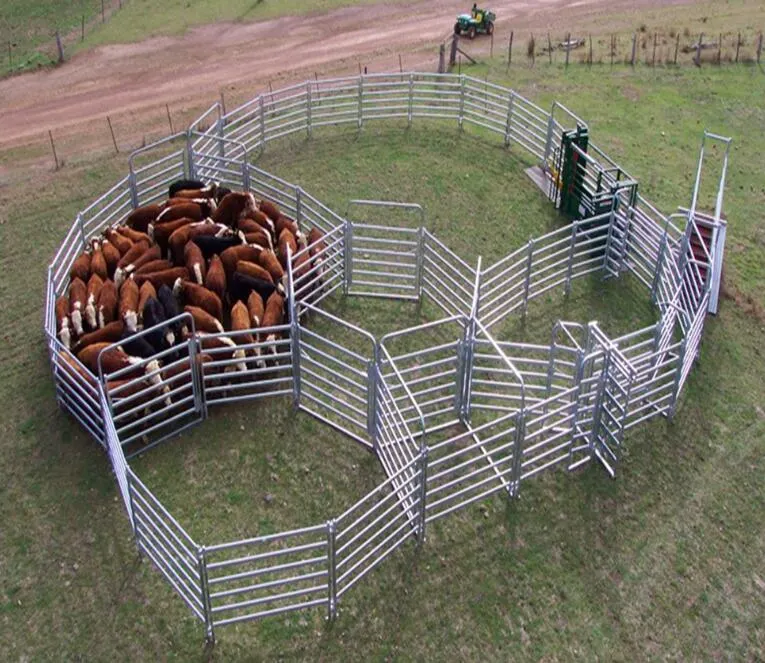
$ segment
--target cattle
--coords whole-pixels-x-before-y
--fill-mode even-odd
[[[70,349],[71,345],[70,308],[68,296],[62,295],[56,300],[54,309],[55,313],[57,334],[60,341],[65,348]]]
[[[105,280],[100,290],[97,301],[98,323],[98,327],[103,327],[117,318],[118,310],[118,295],[117,288],[114,282],[110,280]]]
[[[178,279],[187,280],[189,276],[188,270],[184,267],[175,267],[167,270],[138,275],[134,277],[139,286],[145,282],[150,281],[154,287],[158,289],[162,285],[172,286]]]
[[[75,260],[70,269],[70,280],[78,278],[84,282],[87,282],[90,276],[90,272],[91,254],[88,252],[81,252]]]
[[[196,190],[205,188],[207,185],[202,180],[185,179],[181,179],[170,184],[168,192],[168,198],[173,199],[178,191],[192,189]]]
[[[156,298],[157,296],[156,290],[150,281],[146,281],[139,287],[139,298],[137,310],[139,323],[142,323],[143,318],[142,317],[143,312],[146,302],[149,298]]]
[[[96,239],[92,244],[92,249],[90,269],[91,274],[97,274],[102,280],[106,280],[108,277],[108,268],[106,260],[100,247],[100,243]]]
[[[119,295],[118,310],[119,318],[124,321],[125,326],[128,331],[133,332],[137,331],[139,305],[140,299],[140,289],[133,279],[126,279],[119,289]]]
[[[87,296],[87,287],[84,281],[80,277],[75,277],[70,281],[69,290],[70,318],[72,322],[73,329],[78,336],[83,334],[83,321],[82,317],[85,311]]]
[[[239,260],[236,264],[236,271],[251,277],[263,280],[273,284],[273,279],[270,273],[263,267],[258,264],[244,260]]]
[[[244,243],[259,246],[265,249],[273,249],[273,241],[270,234],[265,229],[259,228],[253,232],[246,232],[240,231],[240,236],[243,237]]]
[[[126,353],[130,355],[147,359],[157,354],[157,349],[142,336],[136,335],[125,328],[122,335],[120,346]]]
[[[259,210],[255,210],[247,213],[245,217],[239,220],[239,229],[244,229],[244,227],[248,227],[247,221],[252,221],[265,230],[273,237],[276,237],[274,221],[268,217],[265,213]]]
[[[244,245],[239,245],[227,249],[220,254],[221,258],[229,285],[232,277],[236,269],[237,261],[244,260],[254,262],[258,262],[258,257],[263,248]]]
[[[152,297],[147,300],[143,310],[143,319],[145,329],[156,328],[146,334],[145,338],[155,349],[158,352],[168,347],[172,347],[175,343],[175,335],[172,329],[165,325],[167,318],[163,307],[159,300]]]
[[[266,301],[276,289],[272,281],[255,278],[237,271],[233,275],[229,283],[228,293],[231,301],[247,301],[249,295],[252,291],[256,291]]]
[[[309,276],[311,269],[310,259],[307,254],[303,252],[298,254],[293,261],[293,273],[294,283],[298,284],[298,287],[309,291],[313,289],[313,280]],[[303,291],[303,297],[310,293]]]
[[[87,282],[86,301],[84,313],[85,313],[85,320],[90,329],[95,329],[98,327],[97,312],[97,303],[104,281],[99,275],[94,273]]]
[[[129,250],[134,243],[133,241],[115,231],[112,227],[104,231],[104,235],[109,242],[114,245],[122,256]]]
[[[263,322],[262,327],[267,329],[273,327],[281,325],[284,321],[284,299],[279,293],[275,292],[267,299],[263,316]],[[273,344],[266,350],[272,354],[277,354],[278,352],[276,345],[277,336],[276,332],[271,331],[265,338],[265,342]]]
[[[163,285],[157,289],[157,297],[164,309],[165,315],[168,320],[178,317],[181,313],[180,307],[172,289],[166,285]],[[178,321],[172,324],[172,328],[178,338],[180,337],[182,323]]]
[[[117,226],[116,229],[117,233],[129,239],[134,243],[139,242],[145,242],[150,243],[150,239],[149,235],[145,232],[140,232],[126,226]]]
[[[254,289],[250,294],[247,300],[247,305],[248,311],[252,325],[254,328],[260,327],[262,322],[265,308],[262,297]]]
[[[74,348],[76,352],[90,345],[98,343],[114,343],[120,340],[125,330],[124,323],[120,320],[114,320],[103,327],[82,335],[78,340]]]
[[[132,264],[147,251],[149,250],[149,242],[145,241],[141,241],[133,244],[129,250],[124,254],[118,263],[114,276],[115,283],[119,286],[124,279],[127,267]]]
[[[100,356],[101,366],[104,375],[110,375],[116,372],[135,367],[134,371],[129,370],[124,374],[120,375],[121,380],[131,377],[139,377],[159,370],[160,365],[157,359],[144,364],[144,360],[138,357],[134,357],[115,347],[105,350],[111,343],[96,343],[83,348],[77,355],[78,359],[95,374],[99,375],[99,354]],[[158,384],[162,382],[158,374],[150,378],[152,384]]]
[[[178,279],[173,288],[173,293],[180,298],[187,304],[200,307],[219,320],[223,321],[223,311],[222,302],[218,295],[204,287],[184,279]]]
[[[218,206],[211,215],[212,220],[217,223],[221,223],[236,229],[239,219],[245,217],[249,213],[257,210],[257,205],[254,197],[251,193],[237,192],[232,192],[223,197]]]
[[[195,222],[187,217],[182,217],[171,221],[153,224],[149,228],[149,236],[160,248],[165,255],[169,247],[169,240],[174,231],[191,224]]]
[[[250,321],[252,327],[256,328],[260,327],[263,320],[265,307],[262,297],[254,290],[250,294],[247,301],[247,308]],[[265,368],[265,363],[261,358],[261,349],[259,345],[255,347],[256,363],[256,368]],[[258,343],[262,340],[258,334],[257,336]]]
[[[144,265],[151,262],[161,259],[161,250],[157,245],[152,246],[142,254],[133,262],[125,267],[122,271],[126,274],[131,274]]]
[[[286,228],[280,232],[278,239],[278,245],[279,257],[282,267],[286,272],[289,256],[294,256],[297,252],[297,244],[296,239],[292,232]]]
[[[214,254],[210,260],[204,284],[207,289],[215,293],[222,301],[225,296],[227,283],[225,271],[220,255]]]
[[[200,285],[204,285],[206,270],[206,265],[204,257],[200,248],[192,239],[184,246],[184,262],[187,269],[195,281]]]
[[[170,236],[168,244],[169,249],[176,264],[180,264],[184,262],[184,247],[188,241],[195,240],[201,236],[207,236],[226,235],[231,233],[227,227],[214,224],[209,221],[203,221],[180,227]]]
[[[113,278],[119,261],[122,256],[116,246],[108,240],[104,240],[101,246],[105,260],[107,265],[108,277]]]
[[[286,276],[285,272],[273,251],[262,251],[259,255],[257,262],[270,273],[275,284],[282,284],[280,290],[283,294],[285,292]]]
[[[202,206],[197,203],[185,201],[180,204],[169,206],[162,210],[155,221],[155,225],[161,222],[167,222],[172,221],[186,217],[194,221],[200,221],[206,216],[203,212]]]
[[[250,328],[248,307],[242,301],[238,301],[231,307],[231,328],[232,332],[240,332],[233,335],[233,338],[238,345],[247,345],[251,346],[255,343],[252,334],[248,332]],[[233,358],[239,360],[236,366],[237,370],[243,372],[247,370],[247,366],[245,361],[247,352],[247,348],[238,348],[233,354]]]
[[[242,239],[236,235],[228,234],[223,235],[204,235],[195,237],[194,240],[200,248],[205,258],[209,259],[214,255],[219,255],[231,248],[241,245]]]
[[[134,276],[143,275],[170,269],[173,267],[169,260],[163,259],[157,259],[145,263],[135,270]]]
[[[276,221],[281,214],[279,207],[274,203],[270,201],[264,199],[257,202],[259,210],[268,216],[271,220]]]
[[[224,330],[222,323],[202,308],[194,306],[186,305],[183,310],[192,316],[196,330],[208,333],[222,333]]]
[[[146,232],[149,224],[155,221],[162,209],[159,204],[150,204],[136,208],[130,213],[125,221],[125,225],[139,232]]]
[[[299,226],[295,221],[281,214],[274,222],[275,234],[278,237],[286,229],[290,231],[296,238],[299,236],[300,232]]]

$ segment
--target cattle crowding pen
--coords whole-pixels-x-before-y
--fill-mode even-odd
[[[59,403],[107,450],[140,553],[148,557],[203,624],[211,641],[218,626],[321,605],[332,620],[344,593],[410,538],[422,543],[428,524],[496,492],[518,497],[522,481],[559,466],[572,470],[594,460],[614,475],[626,430],[656,416],[671,417],[698,352],[707,311],[716,311],[725,234],[722,203],[730,140],[705,132],[690,207],[664,216],[637,192],[637,183],[593,144],[580,140],[588,126],[556,102],[549,113],[510,89],[464,75],[411,73],[314,80],[261,95],[225,115],[216,103],[186,131],[132,153],[127,176],[79,214],[48,269],[44,326]],[[315,226],[324,232],[323,263],[298,277],[288,274],[289,322],[271,330],[278,338],[267,363],[233,374],[210,370],[232,362],[213,354],[213,363],[198,363],[199,340],[194,336],[157,357],[174,363],[167,393],[148,401],[123,385],[111,390],[107,384],[120,374],[91,376],[57,338],[53,303],[65,288],[71,262],[98,232],[123,220],[133,208],[163,198],[170,182],[186,177],[218,181],[275,201],[306,230]],[[529,152],[538,162],[538,178],[552,203],[562,209],[574,202],[571,223],[526,243],[493,265],[469,264],[423,227],[403,228],[351,222],[300,188],[255,166],[252,159],[277,138],[343,124],[362,125],[383,118],[452,120]],[[196,542],[131,469],[129,457],[204,421],[211,405],[290,395],[296,406],[375,453],[388,478],[343,513],[310,527],[223,543]],[[647,289],[659,315],[656,323],[614,339],[594,323],[556,322],[549,346],[496,340],[490,330],[512,314],[525,314],[529,301],[553,289],[569,290],[574,280],[593,273],[614,279],[630,271]],[[320,308],[321,301],[339,289],[343,294],[432,301],[446,317],[377,338]],[[712,214],[696,209],[708,141],[723,142],[722,171]],[[341,334],[322,335],[305,325],[306,316],[321,317]],[[383,201],[352,201],[353,205],[392,205]],[[419,215],[419,206],[398,204]],[[353,335],[354,350],[342,342]],[[266,347],[257,337],[251,347]]]

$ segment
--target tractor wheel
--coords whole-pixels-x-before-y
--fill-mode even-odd
[[[488,35],[492,35],[494,31],[494,25],[491,21],[487,23],[486,28],[486,34]]]
[[[468,38],[471,40],[475,39],[476,33],[476,27],[471,25],[468,29],[467,34]]]
[[[456,35],[460,35],[460,25],[458,21],[454,26],[454,34]]]

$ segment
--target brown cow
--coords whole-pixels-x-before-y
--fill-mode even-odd
[[[164,284],[171,288],[178,279],[185,280],[189,278],[189,271],[184,267],[175,267],[173,268],[164,270],[135,276],[135,280],[140,286],[147,281],[150,281],[157,290]]]
[[[109,228],[104,233],[104,235],[108,241],[114,245],[122,256],[130,249],[134,242],[126,237],[116,232],[113,228]]]
[[[216,254],[211,257],[204,284],[205,287],[216,294],[222,301],[225,297],[227,282],[225,270],[221,258]]]
[[[216,318],[200,307],[186,305],[183,310],[191,315],[195,325],[196,330],[212,334],[217,333],[222,333],[224,330],[222,323]]]
[[[118,306],[120,319],[124,320],[125,326],[129,332],[137,332],[138,315],[140,296],[140,289],[133,279],[127,279],[121,286],[119,290],[119,302]]]
[[[69,350],[71,346],[70,309],[69,300],[67,296],[63,295],[57,298],[55,305],[55,313],[57,333],[60,341]]]
[[[221,253],[221,258],[227,278],[230,281],[236,269],[237,261],[244,260],[257,263],[260,253],[264,250],[259,247],[244,245],[239,245],[228,248]]]
[[[118,233],[129,239],[134,243],[144,241],[150,243],[150,238],[147,233],[138,231],[133,229],[126,226],[117,226],[116,229],[117,233]]]
[[[102,328],[96,329],[93,331],[85,334],[78,339],[74,349],[77,352],[86,347],[98,343],[113,343],[119,341],[122,336],[124,328],[124,323],[120,320],[116,320],[107,324]]]
[[[160,365],[158,360],[151,360],[142,367],[136,365],[141,364],[144,360],[140,358],[131,356],[116,347],[105,352],[101,357],[101,365],[105,376],[120,370],[135,366],[136,370],[120,376],[120,380],[160,371]],[[111,344],[105,342],[90,345],[79,351],[76,357],[97,376],[99,366],[98,362],[99,354]],[[152,384],[161,384],[161,378],[158,373],[149,378]]]
[[[283,324],[284,319],[284,298],[277,292],[273,292],[267,301],[264,309],[262,328],[269,328]],[[266,343],[275,343],[277,336],[276,332],[269,332],[265,339]],[[267,351],[273,354],[279,353],[275,344],[274,344]]]
[[[104,255],[101,249],[100,242],[95,239],[92,243],[91,263],[90,268],[91,274],[96,274],[104,280],[108,279],[108,266]]]
[[[155,221],[155,225],[161,222],[165,222],[172,221],[186,217],[194,221],[200,221],[206,216],[203,212],[202,206],[196,203],[183,200],[182,203],[165,207]]]
[[[95,329],[98,327],[97,312],[97,303],[104,281],[98,274],[93,273],[88,281],[87,286],[85,312],[85,320],[90,329]]]
[[[69,290],[70,316],[75,333],[79,336],[83,334],[83,330],[82,317],[85,310],[87,295],[87,287],[84,281],[77,276],[70,281]]]
[[[259,210],[268,216],[271,220],[276,221],[281,214],[279,207],[274,203],[270,201],[263,199],[258,202],[258,206]]]
[[[211,215],[212,220],[217,223],[221,223],[236,229],[239,219],[247,216],[248,214],[257,210],[257,205],[254,197],[251,193],[237,192],[232,192],[225,195]]]
[[[145,263],[135,270],[134,275],[136,276],[171,269],[172,265],[169,260],[161,259],[157,259]]]
[[[70,279],[78,278],[84,282],[87,282],[90,276],[91,253],[87,252],[82,252],[75,260],[70,270]]]
[[[189,272],[199,285],[203,285],[206,273],[206,264],[201,250],[197,244],[192,240],[187,243],[184,248],[184,263]]]
[[[196,284],[186,279],[177,279],[173,287],[173,292],[177,297],[181,297],[185,303],[195,306],[198,306],[220,321],[223,321],[223,311],[222,302],[218,295],[204,287]]]
[[[255,263],[244,260],[239,260],[236,265],[236,271],[251,277],[263,280],[273,284],[273,279],[270,273],[263,267]]]
[[[139,287],[139,298],[137,312],[138,321],[142,323],[142,318],[144,307],[147,301],[152,298],[157,299],[157,292],[153,285],[150,281],[146,281]]]
[[[102,328],[107,324],[117,319],[118,307],[118,295],[117,288],[114,282],[110,280],[106,280],[101,289],[97,300],[98,322],[99,327]]]
[[[242,301],[238,301],[231,307],[231,329],[235,332],[241,332],[234,335],[233,338],[238,345],[252,345],[254,341],[252,334],[249,333],[250,325],[250,318],[247,306]],[[233,358],[240,360],[236,365],[237,370],[243,372],[247,370],[246,358],[247,352],[246,348],[238,348],[233,354]]]
[[[125,222],[127,226],[140,232],[146,232],[149,224],[155,221],[162,209],[159,204],[150,204],[134,209],[128,216]]]
[[[119,261],[122,256],[116,246],[108,240],[104,240],[101,246],[104,257],[106,261],[109,279],[113,277]]]

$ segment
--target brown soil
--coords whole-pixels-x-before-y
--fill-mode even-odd
[[[38,140],[49,129],[81,130],[87,144],[87,122],[126,112],[137,114],[169,105],[211,103],[225,85],[256,90],[271,80],[306,77],[318,72],[357,71],[358,63],[374,63],[374,71],[398,70],[398,55],[404,53],[405,67],[434,70],[437,58],[435,45],[450,33],[455,15],[470,5],[463,0],[424,0],[414,5],[372,5],[341,9],[324,14],[283,18],[259,23],[215,24],[196,28],[179,38],[154,38],[135,44],[121,44],[101,47],[77,55],[61,67],[0,80],[0,145],[7,146]],[[499,0],[491,4],[498,15],[496,41],[505,42],[511,28],[519,35],[531,29],[548,30],[569,21],[667,4],[667,0]],[[465,48],[488,48],[489,38],[482,37]],[[669,0],[675,5],[693,0]]]

